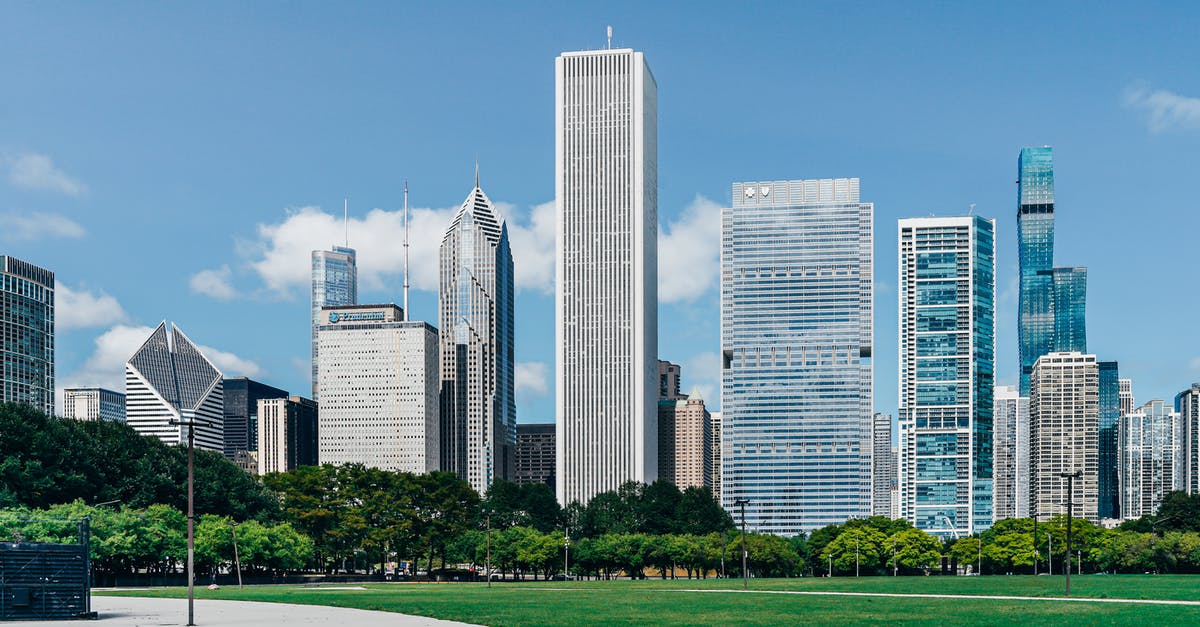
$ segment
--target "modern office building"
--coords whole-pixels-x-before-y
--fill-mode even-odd
[[[722,412],[710,412],[711,431],[712,439],[710,446],[712,455],[711,459],[712,475],[711,481],[712,493],[715,499],[720,503],[721,497],[720,491],[721,487],[722,437],[721,433],[722,425]]]
[[[318,407],[317,402],[298,396],[275,398],[259,398],[256,403],[257,425],[257,470],[260,475],[276,472],[286,472],[302,466],[314,466],[318,464]]]
[[[55,415],[55,277],[53,272],[9,256],[0,256],[0,337],[4,341],[0,346],[0,401],[29,404],[49,415]]]
[[[218,452],[224,452],[223,424],[224,419],[223,378],[219,370],[179,328],[173,324],[168,332],[167,323],[163,321],[128,361],[125,368],[126,394],[126,422],[141,435],[155,437],[170,445],[187,445],[189,425],[194,425],[195,447]]]
[[[223,383],[224,397],[224,454],[229,460],[234,460],[239,451],[258,451],[257,440],[258,400],[263,399],[271,399],[288,398],[288,392],[245,377],[225,378]]]
[[[671,401],[660,401],[660,407],[669,404],[672,410],[669,419],[660,424],[660,463],[659,480],[669,481],[682,490],[691,487],[706,487],[712,490],[712,450],[711,415],[707,410],[703,399],[695,393],[683,399]],[[666,451],[663,447],[663,441],[671,443]],[[666,430],[663,425],[670,425]]]
[[[1098,458],[1098,515],[1101,520],[1120,518],[1119,467],[1118,444],[1118,422],[1121,414],[1120,407],[1120,391],[1118,361],[1099,361],[1098,366],[1098,434],[1099,443]]]
[[[1167,492],[1184,489],[1182,455],[1183,426],[1172,406],[1160,400],[1152,400],[1133,411],[1120,417],[1119,430],[1120,484],[1120,509],[1123,519],[1135,519],[1145,515],[1154,515]]]
[[[440,245],[439,304],[440,335],[441,461],[442,470],[456,473],[482,495],[496,479],[513,480],[516,437],[514,334],[514,286],[513,263],[506,224],[479,185],[477,171],[475,185],[450,224]]]
[[[555,438],[556,434],[556,426],[551,423],[546,424],[517,424],[517,442],[515,458],[515,482],[521,484],[543,483],[554,489],[556,484],[556,474],[555,470],[556,456]]]
[[[1015,386],[996,386],[994,390],[994,408],[993,453],[994,461],[993,482],[995,520],[1029,517],[1030,433],[1029,398],[1021,397]]]
[[[102,420],[122,422],[126,421],[126,399],[125,394],[99,387],[65,387],[63,395],[62,417],[86,421],[97,421]]]
[[[1076,352],[1056,353],[1040,356],[1031,374],[1030,425],[1031,452],[1030,461],[1030,514],[1043,522],[1054,515],[1066,513],[1067,481],[1062,474],[1079,472],[1081,477],[1074,482],[1074,514],[1098,523],[1098,456],[1099,370],[1095,356]]]
[[[657,86],[642,53],[628,48],[564,53],[556,59],[556,342],[557,497],[562,504],[581,502],[630,480],[653,482],[658,471],[657,448]]]
[[[873,204],[859,201],[859,178],[747,182],[733,184],[732,201],[722,212],[721,290],[722,404],[721,500],[729,512],[740,499],[747,499],[746,524],[764,533],[791,535],[870,514],[873,395],[872,339],[873,335]]]
[[[1086,331],[1086,301],[1087,269],[1083,267],[1055,267],[1051,271],[1053,290],[1052,308],[1054,323],[1053,348],[1055,352],[1087,352]]]
[[[1123,415],[1134,410],[1135,403],[1132,388],[1132,381],[1128,378],[1119,378],[1119,392],[1120,414]]]
[[[676,401],[677,400],[686,399],[687,395],[681,394],[681,366],[664,360],[658,360],[659,387],[658,396],[659,401],[668,400]]]
[[[898,473],[895,455],[896,449],[893,444],[893,418],[891,414],[875,413],[873,418],[872,435],[872,496],[871,515],[892,517],[893,492],[898,488]]]
[[[995,350],[995,221],[977,216],[937,218],[911,218],[899,220],[899,322],[900,354],[899,371],[900,419],[910,424],[908,439],[900,444],[901,455],[910,458],[900,479],[906,499],[901,506],[904,517],[920,529],[948,538],[969,535],[989,528],[993,521],[993,410]]]
[[[358,463],[369,467],[420,474],[440,469],[439,418],[438,331],[428,323],[405,320],[402,309],[392,304],[324,307],[321,312],[325,323],[318,327],[319,440],[318,457],[321,463],[340,464]]]
[[[342,246],[333,246],[331,251],[317,250],[311,252],[311,373],[312,395],[314,400],[318,398],[318,327],[326,322],[322,318],[322,308],[328,306],[344,306],[357,304],[357,283],[356,250]]]
[[[1200,493],[1200,381],[1175,396],[1174,410],[1178,414],[1182,430],[1181,453],[1180,488],[1191,494]]]

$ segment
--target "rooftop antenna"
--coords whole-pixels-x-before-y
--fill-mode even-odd
[[[611,49],[611,43],[613,32],[612,26],[608,24],[607,29],[607,49]]]
[[[976,203],[970,203],[969,208],[969,215],[973,216],[976,205]]]
[[[478,156],[476,156],[475,163],[475,187],[479,189],[479,165]]]
[[[408,300],[409,288],[409,228],[408,183],[406,179],[404,187],[404,272],[403,295],[403,317],[406,322],[409,318],[409,304]]]
[[[348,198],[344,198],[344,218],[345,240],[345,247],[349,248],[348,243]]]

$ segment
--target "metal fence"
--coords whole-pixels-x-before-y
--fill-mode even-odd
[[[77,544],[60,544],[17,542],[0,542],[0,620],[56,620],[95,617],[90,608],[90,522],[86,518],[79,522],[79,539]]]

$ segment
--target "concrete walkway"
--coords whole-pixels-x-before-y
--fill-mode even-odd
[[[350,625],[354,627],[460,627],[468,624],[389,612],[307,605],[219,600],[196,600],[195,605],[196,624],[203,627],[252,627],[282,625],[290,627],[308,625]],[[94,596],[91,608],[99,614],[99,621],[30,622],[5,622],[4,625],[19,625],[43,627],[83,627],[94,625],[109,627],[149,627],[185,625],[187,621],[187,607],[185,599],[174,599]]]

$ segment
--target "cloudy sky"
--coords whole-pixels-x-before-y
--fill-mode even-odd
[[[975,212],[998,219],[998,379],[1016,382],[1015,170],[1022,145],[1054,145],[1057,164],[1057,264],[1089,266],[1088,347],[1133,379],[1137,399],[1168,398],[1200,376],[1196,242],[1200,143],[1200,9],[1176,3],[813,3],[604,3],[593,6],[493,3],[138,3],[4,2],[0,10],[0,251],[53,269],[58,277],[58,379],[60,385],[95,383],[121,388],[123,363],[159,320],[172,319],[209,352],[227,375],[247,374],[299,394],[308,392],[308,251],[342,242],[342,199],[350,199],[349,241],[359,251],[361,301],[400,302],[402,185],[409,180],[414,211],[412,317],[436,320],[436,245],[453,209],[468,194],[477,157],[483,186],[510,224],[517,278],[519,419],[526,423],[553,420],[553,59],[560,51],[603,47],[605,25],[614,26],[614,45],[643,49],[659,84],[660,356],[684,365],[684,386],[718,405],[718,215],[734,180],[861,177],[863,199],[876,203],[876,407],[896,411],[896,218]]]

